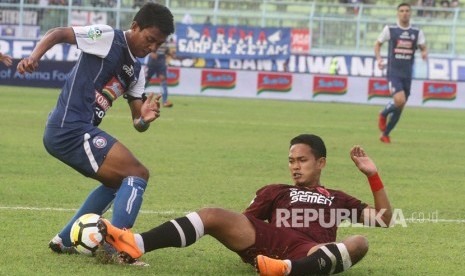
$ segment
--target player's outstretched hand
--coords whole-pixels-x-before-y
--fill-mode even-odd
[[[13,61],[11,56],[2,54],[0,52],[0,61],[2,62],[8,67],[12,65]]]
[[[31,73],[37,69],[38,67],[38,61],[31,57],[26,57],[28,58],[24,58],[18,63],[17,67],[17,71],[21,74],[23,74],[26,72]]]
[[[141,108],[141,115],[144,119],[144,121],[149,122],[151,122],[160,117],[160,103],[159,101],[161,97],[161,94],[156,95],[153,93],[149,93],[147,98],[145,102],[143,104]]]
[[[367,154],[361,146],[356,145],[351,148],[350,154],[351,158],[359,170],[365,174],[367,176],[371,176],[377,173],[377,169],[375,164]]]

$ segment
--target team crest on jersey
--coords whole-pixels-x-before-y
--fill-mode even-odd
[[[102,32],[98,27],[90,27],[88,32],[87,34],[88,38],[92,39],[93,40],[97,40],[100,36],[101,38]]]
[[[93,145],[97,148],[103,148],[107,145],[107,141],[105,137],[100,136],[96,136],[95,138],[94,136],[92,143],[93,141]]]

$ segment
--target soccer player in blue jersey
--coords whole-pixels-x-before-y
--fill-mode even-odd
[[[149,54],[147,65],[148,68],[146,78],[146,87],[153,75],[156,74],[160,81],[160,85],[162,89],[162,105],[165,107],[172,107],[173,103],[168,100],[168,96],[167,73],[167,56],[171,56],[170,49],[166,43],[159,47],[156,51]]]
[[[160,116],[159,96],[151,95],[144,97],[145,75],[137,58],[142,58],[154,51],[174,32],[173,16],[169,9],[159,4],[146,3],[136,14],[129,30],[125,31],[114,29],[106,25],[99,25],[76,27],[60,27],[49,30],[37,44],[30,56],[21,60],[16,69],[21,73],[32,72],[37,69],[39,61],[44,54],[56,44],[63,43],[75,44],[82,52],[64,84],[56,105],[49,115],[46,125],[43,140],[46,149],[50,154],[84,175],[100,182],[99,186],[90,193],[80,208],[67,224],[48,244],[52,251],[59,253],[74,253],[70,238],[70,229],[74,221],[83,214],[90,213],[103,214],[113,202],[112,223],[124,228],[131,228],[136,220],[149,177],[149,171],[122,143],[98,127],[107,112],[118,97],[122,96],[127,99],[135,129],[140,132],[146,131],[152,122]]]
[[[382,133],[380,139],[383,143],[390,143],[390,133],[399,121],[401,114],[410,94],[413,71],[415,50],[420,47],[422,60],[426,60],[428,55],[425,38],[423,31],[416,27],[410,25],[411,7],[408,3],[400,3],[397,8],[397,15],[398,21],[396,25],[386,25],[376,41],[374,50],[378,66],[381,70],[384,69],[385,65],[380,52],[382,44],[387,41],[389,41],[387,67],[387,79],[389,84],[389,88],[393,101],[389,102],[379,114],[379,128]]]

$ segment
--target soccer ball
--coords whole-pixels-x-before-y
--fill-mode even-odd
[[[99,246],[99,245],[103,243],[103,239],[102,235],[98,231],[97,223],[100,217],[99,215],[90,213],[82,216],[77,219],[74,223],[71,229],[70,235],[71,241],[73,245],[79,253],[87,255],[93,255]]]

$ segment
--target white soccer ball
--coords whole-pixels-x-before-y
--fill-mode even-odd
[[[70,235],[71,241],[73,245],[79,253],[87,255],[93,255],[99,246],[99,245],[103,243],[103,236],[99,233],[97,225],[100,216],[96,214],[89,213],[82,216],[76,220],[71,229]]]

